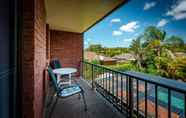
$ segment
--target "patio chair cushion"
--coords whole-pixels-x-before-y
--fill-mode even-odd
[[[59,97],[67,97],[81,92],[82,91],[80,87],[77,85],[73,85],[75,86],[70,86],[62,89],[58,94]]]

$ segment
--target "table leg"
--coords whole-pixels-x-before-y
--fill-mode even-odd
[[[57,75],[57,83],[61,82],[60,81],[60,76],[62,75],[58,74]]]
[[[71,72],[69,75],[69,84],[71,84]]]

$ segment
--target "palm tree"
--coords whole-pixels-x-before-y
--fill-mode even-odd
[[[141,43],[141,36],[137,38],[138,39],[133,40],[130,46],[130,48],[133,52],[134,56],[136,60],[136,64],[138,69],[141,69],[142,68],[143,54],[143,49]]]
[[[161,50],[161,48],[165,40],[166,34],[166,32],[161,30],[154,26],[150,26],[145,30],[144,37],[145,42],[144,40],[144,46],[146,46],[150,48],[153,48],[155,51],[157,56],[160,56]]]

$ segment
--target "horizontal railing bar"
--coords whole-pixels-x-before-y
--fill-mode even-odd
[[[125,72],[123,73],[127,76],[129,76],[133,78],[138,79],[142,81],[145,81],[151,84],[155,84],[162,87],[173,90],[183,93],[185,93],[186,91],[186,84],[182,82],[178,82],[178,81],[165,78],[161,77],[157,78],[159,77],[156,78],[155,76],[142,73],[138,72],[134,72],[128,71],[129,72]],[[130,74],[132,73],[136,73],[141,74],[147,76],[145,77],[137,76]],[[179,87],[181,86],[184,88]],[[165,81],[167,82],[162,82]],[[178,85],[180,86],[177,86]]]
[[[148,83],[153,84],[166,88],[182,93],[185,93],[186,91],[186,84],[183,85],[183,83],[175,81],[173,81],[177,83],[177,84],[170,85],[167,84],[169,83],[161,83],[163,82],[159,80],[161,80],[168,81],[172,83],[173,79],[172,81],[165,78],[160,77],[162,78],[151,79],[152,77],[155,78],[153,75],[151,78],[149,74],[148,76],[143,74],[143,75],[136,72],[132,72],[128,71],[129,72],[123,72],[111,69],[107,67],[100,65],[94,64],[89,62],[83,61],[83,63],[93,65],[93,66],[101,68],[107,70],[112,71],[112,72],[127,76],[129,76],[131,80],[132,79],[137,79]],[[184,85],[184,88],[181,88],[180,85],[181,83],[183,87]],[[138,76],[137,76],[134,74],[138,74]],[[178,85],[180,86],[175,86],[178,84]],[[146,76],[144,77],[141,76]]]

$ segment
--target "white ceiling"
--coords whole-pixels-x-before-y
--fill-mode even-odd
[[[67,31],[74,32],[82,33],[83,32],[88,28],[101,19],[115,8],[117,7],[126,1],[127,0],[45,0],[46,9],[47,17],[47,22],[50,26],[51,29]]]

